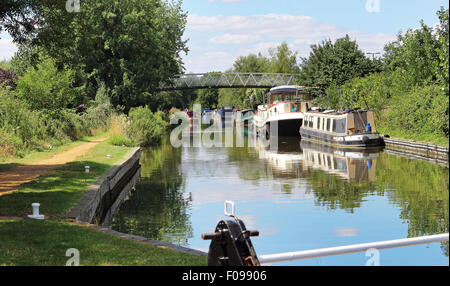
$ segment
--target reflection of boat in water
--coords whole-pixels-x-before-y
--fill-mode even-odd
[[[271,125],[277,124],[278,132],[278,136],[299,136],[299,129],[303,119],[304,113],[309,109],[309,100],[302,100],[299,96],[308,97],[309,95],[306,91],[307,88],[299,86],[279,86],[271,89],[268,95],[267,102],[263,105],[258,106],[258,110],[254,116],[252,122],[256,128],[256,132],[259,134],[269,134]]]
[[[314,169],[319,169],[328,173],[338,175],[350,181],[362,182],[365,181],[371,181],[375,179],[376,164],[381,148],[359,151],[350,151],[342,149],[337,149],[330,146],[314,143],[306,141],[302,141],[300,145],[303,152],[303,164]]]
[[[278,137],[278,146],[277,150],[271,150],[270,148],[258,147],[259,158],[265,160],[270,166],[272,175],[277,178],[294,179],[298,178],[303,177],[300,172],[302,171],[301,164],[303,160],[303,154],[301,153],[301,149],[298,143],[298,139],[294,137]]]
[[[340,113],[333,111],[327,111],[323,112],[317,111],[309,111],[305,113],[305,117],[300,132],[302,140],[309,140],[335,146],[341,148],[363,148],[376,146],[380,146],[383,142],[380,136],[376,131],[374,115],[373,111],[359,110],[349,110],[344,113]]]
[[[336,175],[346,180],[354,182],[374,181],[377,159],[382,148],[374,148],[355,151],[334,148],[330,146],[306,141],[299,142],[292,137],[281,137],[278,142],[279,148],[276,150],[271,150],[267,148],[258,148],[259,158],[264,160],[270,165],[272,176],[279,178],[304,178],[309,176],[309,170],[314,169],[321,170],[329,174]]]

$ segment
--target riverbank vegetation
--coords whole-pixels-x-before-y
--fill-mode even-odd
[[[151,91],[171,76],[182,71],[180,54],[187,51],[186,44],[182,39],[187,16],[181,9],[181,2],[157,1],[121,1],[112,5],[106,1],[82,1],[79,13],[67,13],[64,1],[17,1],[2,8],[0,12],[0,30],[7,30],[18,46],[18,51],[10,61],[1,61],[0,69],[0,158],[15,156],[22,157],[31,151],[43,151],[78,139],[84,136],[95,135],[111,128],[111,114],[128,115],[127,137],[123,133],[121,138],[112,138],[115,144],[146,146],[160,142],[164,127],[168,126],[162,120],[169,120],[157,111],[162,109],[153,103],[158,100]],[[150,112],[141,107],[147,105],[155,112]]]

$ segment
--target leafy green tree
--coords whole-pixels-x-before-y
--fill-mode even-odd
[[[298,74],[300,71],[297,61],[297,53],[290,50],[287,43],[283,41],[279,46],[275,48],[269,49],[270,59],[270,65],[266,72],[277,73],[289,73]]]
[[[22,44],[29,41],[30,37],[36,35],[37,31],[43,24],[42,10],[43,4],[54,5],[51,0],[3,0],[0,4],[0,33],[4,30],[8,31],[13,37],[16,43]]]
[[[59,71],[56,67],[53,59],[45,59],[34,68],[29,69],[20,79],[17,83],[16,95],[27,102],[31,109],[36,110],[40,110],[44,109],[49,110],[53,110],[70,107],[76,107],[76,97],[73,87],[72,89],[73,73],[71,70],[67,70]]]
[[[199,90],[198,91],[198,96],[195,102],[197,104],[201,104],[202,108],[210,108],[214,109],[217,108],[218,103],[219,93],[218,89],[201,89]]]
[[[265,57],[260,53],[257,54],[259,55],[251,54],[247,55],[249,56],[242,56],[236,59],[233,65],[233,72],[250,73],[248,72],[261,73],[267,72],[270,68],[270,63],[269,59]]]
[[[433,33],[433,28],[426,26],[422,20],[420,29],[410,29],[403,35],[399,33],[396,41],[388,44],[385,48],[385,54],[384,59],[387,72],[401,71],[404,75],[403,80],[407,85],[412,86],[434,83],[437,79],[436,68],[439,64],[439,57],[437,51],[439,47],[439,42],[437,38]]]
[[[302,85],[319,86],[320,90],[319,94],[324,95],[326,89],[334,83],[339,86],[351,79],[357,77],[361,77],[377,71],[377,64],[367,58],[359,48],[356,41],[352,41],[348,35],[339,39],[333,43],[329,40],[325,40],[320,44],[311,46],[312,50],[308,58],[302,58],[301,67],[301,74],[300,79]]]
[[[82,70],[86,76],[86,84],[95,86],[100,82],[104,83],[111,96],[111,102],[115,105],[124,105],[127,111],[131,106],[143,105],[151,100],[150,92],[156,88],[159,84],[182,70],[180,52],[187,52],[186,41],[182,40],[187,16],[181,9],[181,2],[168,2],[164,0],[85,0],[81,2],[80,13],[67,13],[65,5],[67,1],[54,1],[44,0],[36,2],[40,3],[35,10],[39,13],[33,14],[42,25],[38,25],[32,32],[20,29],[21,25],[17,23],[20,16],[11,12],[1,20],[13,19],[10,24],[11,30],[17,30],[18,34],[12,34],[15,40],[28,37],[32,45],[42,47],[50,56],[56,60],[56,65],[60,68],[67,64],[72,70]]]
[[[445,10],[442,6],[441,9],[437,13],[440,20],[440,24],[437,30],[438,32],[440,47],[436,50],[439,58],[439,63],[436,67],[437,71],[437,77],[440,83],[444,86],[448,87],[449,83],[449,9]]]

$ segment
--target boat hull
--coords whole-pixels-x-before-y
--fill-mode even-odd
[[[357,149],[362,148],[379,147],[384,145],[383,141],[379,134],[375,133],[364,133],[352,135],[341,136],[337,136],[332,134],[328,134],[323,132],[319,132],[314,130],[308,130],[300,127],[300,133],[302,140],[306,140],[315,142],[334,146],[340,148],[346,148]]]
[[[272,136],[295,137],[299,137],[300,135],[298,130],[302,124],[303,119],[287,119],[285,120],[275,120],[264,122],[266,123],[255,124],[258,133],[260,133],[266,131]],[[270,134],[270,126],[273,124],[278,124],[278,134]]]

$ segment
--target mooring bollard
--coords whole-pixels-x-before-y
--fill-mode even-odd
[[[33,219],[37,219],[42,220],[44,219],[44,215],[40,215],[39,213],[39,209],[40,205],[39,203],[33,203],[32,206],[33,210],[33,214],[32,215],[28,215],[29,218]]]
[[[90,166],[85,166],[85,173],[90,173]]]

